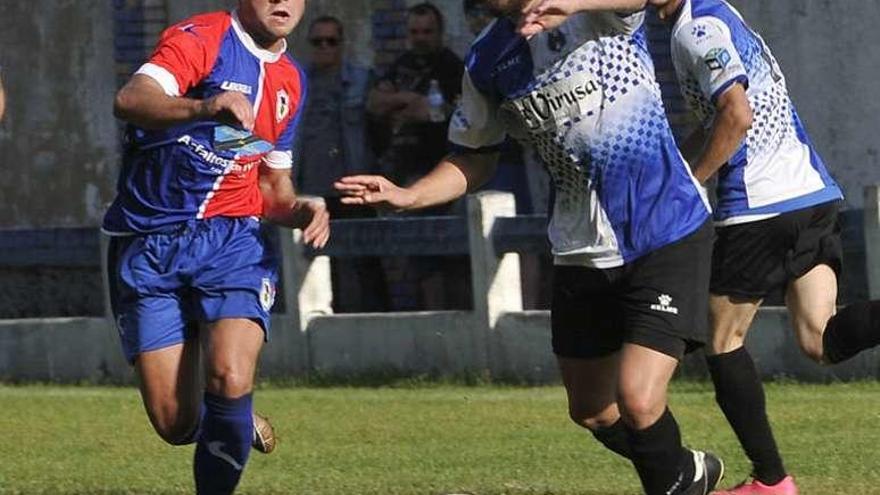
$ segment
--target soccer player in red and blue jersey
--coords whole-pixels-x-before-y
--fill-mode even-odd
[[[252,444],[265,447],[254,424],[252,388],[258,355],[268,332],[277,276],[276,256],[260,231],[260,219],[292,228],[302,228],[304,241],[319,249],[329,240],[328,215],[322,206],[296,199],[290,178],[293,142],[306,88],[305,74],[286,52],[286,39],[303,16],[305,0],[240,0],[236,11],[199,14],[165,30],[153,55],[118,93],[114,109],[116,116],[129,123],[117,196],[106,215],[102,230],[113,236],[108,253],[112,304],[125,355],[135,368],[147,413],[157,433],[171,445],[197,443],[194,465],[197,494],[230,494],[236,489]]]

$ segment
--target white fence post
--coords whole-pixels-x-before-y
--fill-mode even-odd
[[[873,300],[880,298],[880,185],[871,185],[864,188],[864,226],[867,276],[869,297]]]
[[[513,194],[494,191],[486,191],[468,196],[467,203],[473,301],[475,318],[475,348],[486,350],[477,354],[479,362],[475,363],[478,369],[488,370],[493,367],[491,352],[492,342],[492,331],[500,315],[506,312],[515,312],[522,311],[522,296],[519,257],[518,253],[496,253],[493,242],[493,230],[496,218],[503,217],[512,217],[516,215],[515,199]]]
[[[317,256],[311,259],[306,256],[306,248],[302,241],[302,231],[281,229],[280,242],[282,260],[283,296],[287,315],[291,317],[297,325],[299,331],[305,332],[310,319],[316,316],[332,314],[332,292],[330,266],[330,259],[326,256]]]

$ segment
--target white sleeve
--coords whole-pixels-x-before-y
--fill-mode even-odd
[[[725,91],[737,82],[748,88],[749,82],[745,67],[735,46],[728,26],[720,20],[713,17],[700,17],[682,25],[673,36],[673,52],[677,58],[677,62],[697,80],[704,95],[714,102]]]
[[[263,160],[268,167],[274,169],[287,169],[292,168],[293,158],[292,151],[287,151],[273,150],[266,154]]]
[[[473,151],[485,151],[496,148],[502,144],[506,137],[505,127],[498,117],[498,104],[491,97],[486,95],[476,87],[469,73],[465,71],[462,82],[462,89],[461,102],[451,118],[448,134],[448,139],[454,146]]]

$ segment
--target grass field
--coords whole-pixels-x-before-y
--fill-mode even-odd
[[[254,453],[238,493],[256,495],[269,494],[430,494],[465,493],[485,495],[563,494],[604,495],[639,493],[637,480],[629,464],[601,449],[591,436],[571,425],[566,418],[563,389],[556,387],[537,387],[425,385],[399,388],[291,388],[267,387],[257,392],[256,403],[277,425],[279,449],[269,457]],[[0,386],[0,494],[191,494],[191,447],[172,448],[162,443],[149,427],[136,391],[128,388],[29,386]],[[880,495],[880,382],[826,385],[770,384],[767,388],[770,411],[788,468],[796,475],[804,495]],[[747,476],[748,467],[713,400],[710,385],[700,383],[676,383],[671,404],[681,423],[686,443],[711,449],[724,457],[728,465],[727,485]]]

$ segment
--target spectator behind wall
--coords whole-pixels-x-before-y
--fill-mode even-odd
[[[431,3],[424,2],[411,7],[407,13],[407,34],[408,50],[395,60],[370,93],[367,110],[390,136],[388,146],[378,162],[382,173],[400,183],[406,184],[430,171],[439,159],[447,154],[447,134],[449,119],[461,93],[461,85],[464,69],[462,60],[444,45],[444,18],[439,9]],[[385,262],[390,284],[392,306],[396,310],[441,309],[466,309],[470,307],[470,281],[467,257],[430,257],[390,258]],[[442,117],[437,111],[433,122],[428,95],[432,81],[436,81],[443,96]],[[416,213],[420,215],[444,215],[456,210],[454,205],[442,205]]]
[[[443,44],[444,20],[442,13],[433,5],[426,2],[411,7],[407,14],[407,34],[408,50],[395,61],[369,94],[368,111],[388,128],[391,134],[389,146],[380,160],[381,167],[393,177],[404,182],[425,174],[447,151],[447,136],[448,122],[454,106],[461,93],[461,81],[463,74],[463,61]],[[443,122],[431,122],[430,108],[427,96],[432,80],[437,80],[445,101]]]
[[[298,191],[304,194],[324,197],[332,219],[375,217],[375,209],[341,204],[337,193],[331,185],[341,176],[364,173],[375,173],[375,161],[367,139],[366,126],[366,98],[374,80],[372,70],[350,63],[344,56],[344,27],[340,19],[330,16],[321,16],[312,21],[309,28],[308,41],[311,48],[309,62],[306,69],[309,79],[309,87],[306,104],[295,179]],[[369,312],[382,311],[387,308],[386,286],[379,258],[332,259],[333,306],[336,312]]]

